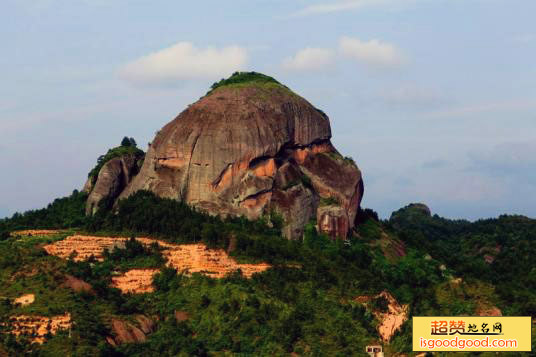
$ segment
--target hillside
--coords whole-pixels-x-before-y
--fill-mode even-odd
[[[197,212],[177,201],[159,198],[149,192],[141,192],[121,202],[117,214],[103,212],[87,219],[79,210],[84,226],[60,232],[15,235],[0,242],[0,278],[5,300],[1,312],[4,350],[12,354],[31,350],[40,355],[71,353],[75,355],[209,355],[217,352],[285,355],[294,352],[300,355],[358,355],[369,342],[382,340],[382,305],[392,297],[401,310],[407,308],[407,315],[455,315],[499,313],[506,315],[534,315],[532,274],[514,274],[520,271],[535,271],[529,243],[536,233],[536,221],[522,217],[508,216],[477,222],[453,221],[404,208],[387,221],[377,222],[371,210],[362,211],[357,229],[346,243],[317,234],[313,224],[308,226],[302,243],[281,238],[278,227],[268,228],[265,222],[240,219],[221,219]],[[194,242],[221,251],[215,260],[229,259],[240,264],[267,264],[268,269],[251,275],[230,274],[223,278],[207,275],[211,269],[220,269],[207,263],[185,274],[179,273],[166,263],[170,260],[169,245]],[[71,326],[67,331],[46,335],[44,345],[30,345],[31,334],[16,339],[8,332],[14,325],[8,321],[12,316],[59,317],[69,315]],[[72,235],[115,236],[150,236],[162,243],[152,245],[141,239],[138,243],[111,239],[110,254],[82,243],[77,246],[92,249],[85,257],[67,253],[57,256],[48,246],[70,240]],[[405,321],[384,346],[389,353],[410,352],[411,325]],[[121,275],[136,270],[149,273],[129,276],[126,280],[135,291],[136,279],[149,279],[147,293],[121,293]],[[9,303],[26,294],[33,294],[35,301],[25,306]],[[18,216],[2,221],[2,226],[20,225]],[[447,254],[452,249],[460,249],[460,254]],[[488,254],[495,254],[493,262],[489,262]],[[98,245],[100,239],[88,237]],[[44,211],[56,210],[53,205]]]
[[[536,245],[536,220],[520,216],[506,216],[473,222],[438,217],[425,204],[411,204],[393,213],[389,220],[380,220],[373,210],[360,207],[364,182],[354,160],[342,156],[331,143],[329,117],[272,77],[253,72],[239,72],[214,84],[207,94],[159,131],[146,153],[136,147],[135,139],[125,137],[119,146],[99,157],[82,191],[74,190],[70,196],[55,200],[45,208],[16,214],[0,221],[0,355],[73,356],[366,356],[365,345],[381,343],[388,357],[411,354],[411,316],[432,315],[536,315]]]

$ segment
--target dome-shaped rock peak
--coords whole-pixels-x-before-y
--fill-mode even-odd
[[[270,77],[253,72],[240,72],[213,85],[212,90],[181,113],[159,131],[150,145],[141,169],[118,198],[124,198],[139,190],[149,190],[160,196],[184,201],[211,214],[243,216],[253,219],[278,215],[284,220],[283,232],[287,238],[301,238],[306,224],[315,218],[319,230],[333,237],[345,237],[353,226],[363,192],[361,173],[353,161],[340,155],[330,142],[331,132],[328,117],[304,99]]]

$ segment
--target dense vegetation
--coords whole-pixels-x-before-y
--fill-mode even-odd
[[[450,220],[428,214],[419,206],[411,205],[393,213],[389,223],[409,246],[418,247],[442,262],[456,275],[468,279],[477,279],[494,286],[507,315],[527,315],[536,316],[536,279],[536,221],[523,216],[502,215],[497,219],[488,219],[472,222],[461,220]]]
[[[46,208],[28,211],[23,213],[16,213],[10,218],[0,219],[0,239],[9,237],[9,231],[19,230],[27,228],[41,228],[46,229],[79,227],[83,225],[85,221],[85,203],[87,198],[87,194],[74,190],[70,196],[56,199],[50,204]]]
[[[207,93],[207,95],[211,93],[218,88],[225,86],[238,85],[248,84],[249,85],[263,85],[267,84],[276,85],[285,88],[289,89],[272,77],[256,72],[234,72],[229,78],[225,79],[221,79],[220,81],[213,83],[210,89]]]
[[[125,156],[130,155],[134,156],[138,162],[137,168],[141,168],[142,162],[144,155],[144,151],[138,148],[136,142],[133,138],[124,137],[122,140],[121,145],[117,147],[108,150],[106,154],[99,156],[97,160],[97,164],[95,166],[88,174],[88,178],[91,178],[93,185],[96,181],[99,173],[104,164],[109,161],[117,157]]]
[[[41,211],[35,220],[30,212],[1,221],[4,229],[43,227],[69,227],[76,217],[80,229],[94,234],[149,235],[173,242],[204,242],[211,247],[234,248],[231,254],[241,261],[267,261],[275,267],[248,280],[237,273],[219,281],[196,273],[189,278],[165,266],[158,246],[145,247],[133,240],[128,240],[124,248],[105,253],[103,262],[92,260],[85,262],[66,261],[47,255],[39,248],[42,243],[64,238],[69,232],[52,237],[10,238],[0,242],[0,286],[4,287],[2,295],[12,298],[31,291],[36,292],[36,302],[28,307],[19,307],[6,303],[0,304],[0,323],[13,314],[30,313],[48,316],[70,311],[75,322],[69,338],[65,332],[52,337],[42,346],[31,345],[23,338],[16,339],[8,334],[0,335],[0,350],[15,355],[32,352],[36,355],[117,356],[188,355],[284,355],[294,352],[300,355],[327,356],[362,355],[366,344],[378,340],[377,325],[370,308],[385,312],[387,302],[381,298],[373,299],[368,309],[354,300],[358,295],[374,296],[384,290],[391,292],[399,302],[410,305],[410,315],[474,315],[482,305],[496,305],[507,315],[535,314],[533,289],[536,269],[532,261],[536,222],[525,217],[507,216],[474,222],[447,220],[430,214],[420,206],[410,206],[396,212],[389,221],[380,221],[376,213],[368,208],[358,216],[359,227],[347,241],[332,241],[316,231],[314,222],[308,225],[303,241],[288,241],[280,236],[281,220],[275,215],[255,221],[237,218],[227,219],[209,216],[177,201],[159,198],[149,192],[140,191],[119,203],[116,211],[101,210],[92,218],[83,218],[83,195],[77,192],[70,197],[58,200]],[[111,318],[130,319],[137,314],[156,317],[158,327],[145,343],[110,346],[104,339],[111,334]],[[154,278],[155,293],[125,296],[109,286],[114,271],[125,271],[134,267],[161,268],[161,273]],[[411,324],[409,320],[386,348],[387,353],[411,351]],[[95,293],[76,293],[61,284],[67,273],[91,284]],[[174,318],[175,311],[183,311],[190,317],[181,322]],[[495,257],[493,263],[486,263],[486,254]],[[40,267],[36,274],[26,274],[35,267]],[[463,277],[462,283],[451,283],[457,277]],[[404,246],[405,253],[398,252],[398,246]]]

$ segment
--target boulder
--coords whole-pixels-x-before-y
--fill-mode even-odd
[[[230,80],[229,85],[221,85],[190,106],[159,131],[150,145],[140,172],[129,184],[118,162],[110,163],[108,169],[101,173],[88,202],[88,210],[94,210],[96,205],[105,195],[115,196],[124,183],[128,183],[117,199],[125,198],[139,190],[149,190],[161,197],[181,200],[211,214],[225,216],[245,216],[250,219],[280,215],[284,222],[283,233],[290,239],[302,238],[305,224],[319,217],[317,210],[322,199],[334,199],[337,203],[326,217],[337,217],[336,230],[324,231],[334,237],[344,237],[353,226],[363,193],[361,173],[353,161],[340,155],[330,142],[331,131],[328,117],[304,99],[270,77],[254,73],[247,74],[252,81],[244,81],[244,73],[236,73]],[[321,231],[324,225],[318,225]]]
[[[112,331],[115,337],[108,339],[108,342],[113,345],[117,345],[129,343],[142,343],[146,341],[146,333],[136,326],[131,323],[118,319],[112,319],[111,323]],[[150,329],[146,326],[148,331],[152,333],[152,324]],[[145,320],[149,318],[144,317]],[[147,323],[144,321],[144,325]],[[139,316],[136,318],[139,319]]]
[[[81,292],[85,292],[90,294],[95,295],[95,293],[91,285],[91,284],[88,283],[71,275],[67,274],[65,276],[65,280],[62,286],[69,288],[78,293]]]
[[[84,187],[84,191],[89,188],[91,190],[86,203],[86,214],[90,215],[95,213],[99,207],[99,203],[106,198],[113,202],[131,181],[132,177],[137,173],[137,158],[133,155],[125,155],[123,156],[114,158],[108,161],[104,164],[99,172],[95,183],[92,190],[87,183]]]

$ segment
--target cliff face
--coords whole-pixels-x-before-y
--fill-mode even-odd
[[[218,87],[185,110],[176,118],[161,129],[150,146],[140,171],[119,195],[120,200],[139,190],[149,190],[160,196],[180,200],[213,214],[238,216],[243,215],[251,219],[278,214],[284,219],[284,234],[290,238],[301,238],[305,224],[316,218],[320,229],[334,237],[343,237],[352,228],[363,192],[361,173],[353,162],[342,157],[330,143],[331,131],[328,117],[305,100],[274,80],[271,82],[248,82]],[[92,193],[98,189],[100,175]]]
[[[89,177],[82,191],[90,193],[89,194],[86,204],[86,215],[94,214],[97,210],[101,201],[106,198],[113,200],[117,198],[122,191],[126,188],[137,171],[137,157],[134,155],[125,155],[123,156],[114,158],[106,162],[99,171],[98,176],[93,186],[92,179]]]

